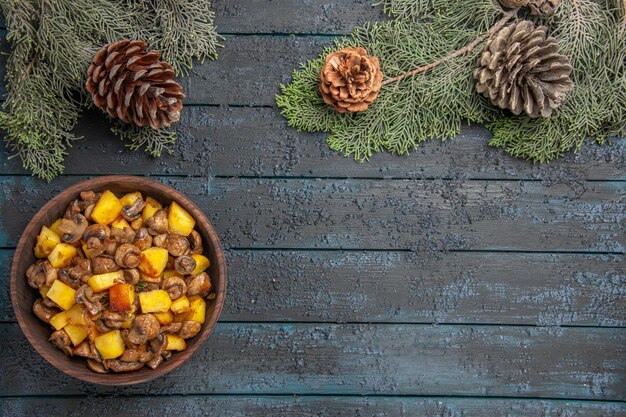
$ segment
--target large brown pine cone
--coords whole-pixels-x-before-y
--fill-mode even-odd
[[[95,104],[112,118],[118,118],[126,123],[133,123],[139,126],[149,126],[155,130],[179,121],[182,107],[182,100],[185,96],[180,85],[173,79],[175,75],[170,64],[159,60],[160,54],[156,51],[147,51],[147,44],[140,40],[122,40],[104,46],[96,54],[88,71],[86,89],[90,93]]]
[[[536,16],[546,16],[551,14],[555,12],[560,3],[560,0],[530,0],[528,5],[530,9],[532,14]]]
[[[348,47],[325,56],[325,63],[320,72],[321,82],[319,86],[324,102],[333,107],[340,113],[365,111],[372,102],[376,99],[381,87],[383,75],[380,69],[379,60],[374,56],[369,56],[364,48],[360,47],[354,48]]]
[[[518,23],[513,23],[501,29],[488,41],[479,59],[478,65],[474,72],[474,77],[477,81],[476,90],[491,100],[492,104],[504,109],[509,109],[516,115],[526,112],[530,117],[550,117],[552,110],[560,106],[574,85],[569,76],[572,70],[568,58],[558,52],[559,48],[557,41],[551,37],[546,38],[547,27],[542,26],[535,28],[533,22],[525,20]]]

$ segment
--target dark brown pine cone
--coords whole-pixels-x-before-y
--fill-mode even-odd
[[[140,40],[123,40],[103,46],[96,54],[88,71],[86,86],[96,106],[113,118],[117,118],[126,123],[133,123],[139,126],[149,126],[155,130],[179,121],[182,108],[182,100],[185,96],[180,85],[173,79],[175,75],[170,64],[159,60],[160,54],[156,51],[147,51],[147,44]]]
[[[574,86],[569,76],[572,71],[568,58],[560,53],[557,41],[551,37],[546,38],[547,27],[542,26],[535,28],[533,22],[525,20],[518,23],[513,23],[501,29],[487,42],[474,72],[474,77],[477,81],[475,90],[490,99],[491,103],[503,109],[510,109],[516,116],[524,112],[533,118],[540,116],[550,117],[553,110],[560,106]]]
[[[380,69],[379,60],[374,56],[369,56],[364,48],[360,47],[354,48],[348,47],[330,54],[326,56],[325,63],[320,72],[321,83],[319,88],[325,103],[333,107],[340,113],[365,111],[372,102],[376,99],[381,87],[383,75]]]
[[[555,12],[560,3],[560,0],[530,0],[528,4],[532,14],[536,16],[547,16]]]

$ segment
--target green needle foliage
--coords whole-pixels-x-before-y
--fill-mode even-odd
[[[5,133],[4,139],[12,157],[19,156],[25,168],[34,174],[49,181],[64,171],[63,161],[73,141],[79,139],[72,132],[82,109],[91,105],[91,99],[84,89],[87,71],[94,55],[102,45],[125,38],[145,40],[151,49],[160,50],[163,59],[169,62],[179,75],[186,75],[192,67],[193,59],[216,59],[219,39],[214,26],[210,0],[0,0],[0,6],[7,22],[7,39],[12,46],[7,65],[7,94],[0,117],[0,127]],[[143,148],[156,158],[175,140],[175,133],[167,129],[156,130],[115,123],[111,129],[127,142],[132,150]]]
[[[626,37],[624,27],[624,13],[619,0],[563,0],[555,15],[539,20],[520,10],[518,19],[527,18],[548,26],[550,35],[556,37],[561,46],[561,52],[569,57],[574,68],[572,78],[576,85],[568,100],[547,119],[532,119],[501,111],[476,92],[473,71],[485,42],[466,53],[423,73],[383,86],[376,102],[363,113],[340,114],[324,103],[318,90],[320,70],[328,53],[347,46],[362,46],[379,58],[385,78],[393,77],[438,60],[464,47],[489,30],[504,14],[496,0],[383,0],[380,4],[393,21],[370,24],[355,29],[351,36],[338,40],[317,58],[304,64],[294,73],[290,85],[281,85],[281,93],[276,99],[290,125],[302,131],[326,131],[330,133],[327,140],[331,148],[363,162],[375,152],[384,150],[397,154],[405,154],[425,140],[436,138],[443,140],[456,137],[463,122],[484,123],[492,132],[491,146],[502,147],[512,155],[538,162],[546,162],[559,157],[569,150],[576,150],[587,140],[603,143],[611,136],[623,135],[626,122]]]

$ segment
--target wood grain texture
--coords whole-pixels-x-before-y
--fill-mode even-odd
[[[100,384],[120,386],[145,382],[163,375],[175,369],[191,357],[210,335],[221,313],[226,292],[226,266],[223,251],[216,233],[209,221],[193,202],[175,190],[159,182],[140,177],[114,176],[106,176],[79,182],[66,189],[51,199],[37,212],[26,226],[16,248],[11,267],[10,280],[11,301],[17,321],[28,340],[39,354],[55,367],[65,373],[81,380]],[[47,341],[51,333],[50,326],[39,320],[32,312],[32,307],[39,294],[28,286],[24,278],[27,270],[36,260],[33,253],[33,248],[39,232],[44,225],[49,225],[64,214],[71,202],[78,198],[80,193],[86,190],[101,192],[108,190],[119,196],[131,192],[140,191],[143,195],[152,197],[165,206],[175,201],[195,219],[195,228],[201,236],[205,250],[204,255],[210,259],[209,272],[215,298],[207,306],[206,319],[200,331],[195,337],[188,340],[184,351],[174,354],[170,360],[163,363],[156,369],[143,368],[137,371],[125,373],[98,374],[88,369],[83,358],[69,358]]]
[[[623,256],[605,255],[497,253],[444,253],[430,257],[404,252],[277,251],[229,250],[226,255],[229,262],[229,297],[221,316],[225,321],[344,322],[527,324],[543,326],[579,325],[626,326],[626,273]],[[0,288],[0,321],[15,321],[6,285]],[[3,249],[0,253],[0,276],[7,276],[12,251]]]
[[[573,399],[624,400],[626,396],[626,333],[623,329],[506,327],[494,326],[366,325],[218,323],[210,341],[202,346],[190,360],[169,374],[145,384],[117,388],[99,386],[75,380],[51,367],[26,344],[22,333],[15,324],[0,324],[0,339],[5,344],[0,352],[0,367],[7,375],[20,375],[19,379],[3,378],[0,382],[0,396],[96,394],[119,395],[152,394],[292,394],[365,395],[369,394],[522,397],[541,397]]]
[[[574,185],[585,180],[626,179],[626,139],[618,139],[610,146],[589,145],[555,163],[542,165],[536,165],[507,155],[501,150],[487,146],[489,132],[480,126],[464,126],[460,135],[456,139],[443,142],[437,140],[426,142],[408,156],[400,157],[385,153],[375,154],[367,164],[359,164],[329,149],[322,134],[299,133],[287,127],[285,121],[276,110],[267,108],[207,107],[186,107],[181,122],[177,127],[178,139],[171,154],[155,159],[142,152],[128,152],[121,141],[110,132],[110,124],[100,112],[94,110],[87,112],[79,122],[76,133],[84,137],[82,141],[75,142],[66,159],[65,173],[73,175],[90,175],[106,172],[135,175],[158,174],[205,176],[259,176],[381,178],[519,179],[534,179],[549,183],[561,182]],[[0,155],[0,174],[25,173],[18,158],[9,160],[3,151]]]
[[[107,397],[55,398],[12,398],[0,399],[0,414],[9,417],[66,415],[77,416],[106,417],[121,415],[131,415],[137,417],[152,417],[157,413],[161,417],[198,416],[203,415],[231,417],[279,417],[312,416],[337,417],[341,416],[414,417],[464,417],[511,416],[541,417],[552,416],[620,417],[626,414],[626,405],[622,403],[607,403],[553,400],[516,400],[436,397],[432,398],[390,397],[277,396],[193,396],[180,397],[118,397],[113,401]]]
[[[550,183],[519,181],[505,181],[339,180],[265,179],[229,178],[184,178],[158,177],[164,182],[187,196],[201,208],[215,226],[225,247],[382,249],[409,249],[421,252],[448,250],[502,250],[624,252],[626,247],[624,224],[626,217],[626,185],[621,182]],[[46,201],[69,185],[78,182],[82,177],[63,177],[50,184],[28,177],[2,177],[1,208],[13,218],[0,226],[0,246],[12,246],[36,210]]]

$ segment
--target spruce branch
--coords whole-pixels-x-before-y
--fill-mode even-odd
[[[518,9],[514,9],[503,13],[503,17],[499,20],[486,32],[477,37],[471,42],[463,47],[444,57],[428,64],[419,67],[394,77],[383,80],[382,84],[383,86],[394,82],[398,82],[406,78],[425,72],[471,51],[477,46],[490,37],[500,29],[513,18],[517,16]]]

